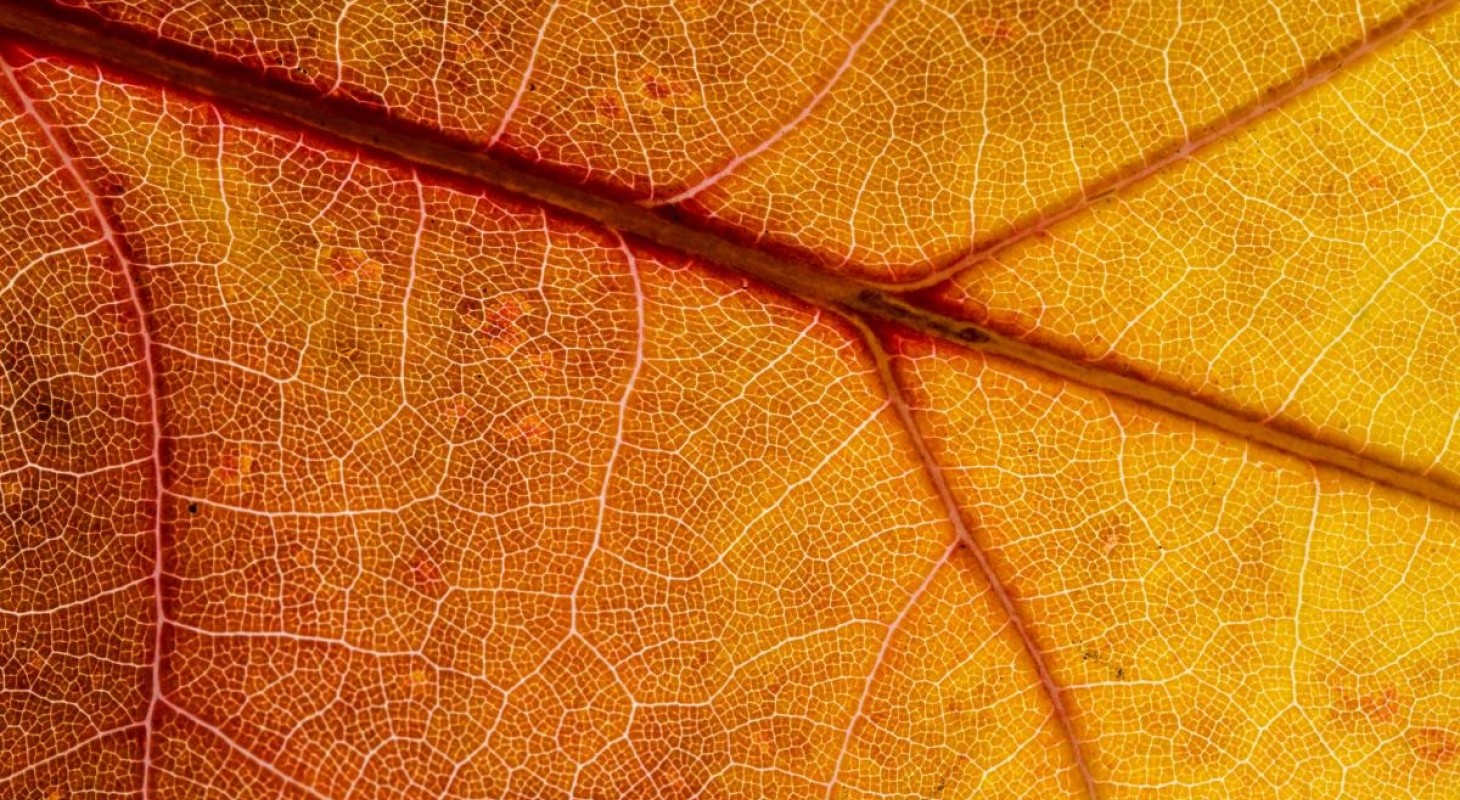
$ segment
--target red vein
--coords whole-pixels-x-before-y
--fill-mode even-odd
[[[919,297],[902,297],[847,276],[835,276],[755,247],[742,245],[641,206],[623,202],[528,171],[461,143],[442,139],[438,132],[360,113],[348,104],[297,95],[294,91],[211,62],[196,63],[160,48],[113,35],[99,36],[96,29],[18,0],[0,0],[0,30],[177,87],[282,124],[292,125],[453,178],[532,200],[556,211],[579,215],[611,228],[725,268],[799,298],[816,307],[899,324],[943,340],[997,354],[1106,392],[1112,392],[1298,457],[1332,466],[1454,508],[1460,508],[1460,488],[1446,481],[1415,474],[1380,458],[1308,438],[1301,433],[1254,421],[1246,412],[1125,374],[1106,365],[1077,360],[1045,346],[1012,339],[920,304]],[[1401,28],[1409,29],[1453,4],[1453,0],[1440,0],[1406,16]],[[1370,39],[1370,52],[1399,34],[1399,30]]]
[[[784,262],[649,215],[517,173],[482,156],[468,163],[458,150],[425,141],[409,143],[387,131],[351,130],[349,119],[328,119],[328,112],[302,113],[265,90],[248,97],[231,96],[240,106],[285,117],[356,143],[540,200],[551,206],[580,213],[673,248],[701,256],[812,301],[821,307],[845,305],[859,314],[896,320],[946,339],[987,337],[972,326],[937,316],[872,292],[872,300],[856,300],[858,283],[797,274]],[[1077,214],[1098,199],[1150,177],[1330,80],[1335,74],[1452,5],[1454,0],[1440,0],[1413,8],[1402,17],[1361,40],[1337,58],[1324,62],[1264,101],[1227,116],[1139,170],[1084,192],[1080,201],[1000,240],[923,282],[931,284],[972,260],[989,256]],[[138,317],[143,354],[141,367],[148,382],[157,511],[154,532],[155,627],[151,695],[145,725],[143,796],[147,796],[157,705],[169,702],[162,696],[160,675],[165,614],[161,590],[163,577],[161,427],[155,356],[134,269],[96,194],[16,79],[11,66],[0,57],[0,68],[29,116],[35,120],[66,169],[84,193],[118,262]],[[968,549],[1015,630],[1051,704],[1054,719],[1068,741],[1088,796],[1095,797],[1095,782],[1078,744],[1060,690],[1013,600],[965,524],[944,474],[921,435],[878,338],[861,324],[889,399],[961,543]],[[1005,355],[1170,410],[1172,403],[1149,385],[1139,392],[1126,382],[1115,386],[1090,379],[1096,370],[1049,355],[1018,351]],[[1244,429],[1238,432],[1250,439],[1373,477],[1361,461],[1349,463],[1331,453],[1304,452],[1280,433],[1273,442]],[[226,78],[208,82],[202,72],[156,70],[161,78],[216,97],[231,85]],[[1211,414],[1226,414],[1192,400],[1174,411],[1211,424]],[[130,50],[132,61],[112,55],[108,59],[145,70],[147,65]],[[64,41],[52,43],[99,58],[108,57]],[[1396,484],[1427,497],[1426,485]],[[988,351],[1007,346],[995,339]],[[1373,478],[1395,483],[1393,475]],[[19,17],[13,7],[0,9]]]
[[[150,697],[144,723],[142,800],[151,797],[150,784],[157,710],[162,698],[161,667],[164,638],[165,611],[163,599],[163,563],[162,515],[163,499],[162,437],[158,376],[153,340],[147,324],[148,317],[133,263],[128,257],[120,235],[112,225],[99,197],[72,156],[62,144],[50,122],[40,113],[31,97],[26,93],[7,58],[0,51],[0,70],[27,117],[34,122],[63,168],[84,196],[101,232],[103,240],[115,259],[128,292],[128,300],[136,317],[142,354],[139,365],[147,390],[151,435],[149,460],[152,468],[154,521],[153,530],[153,563],[149,579],[153,586],[155,620],[150,672]]]
[[[496,145],[503,135],[529,89],[535,70],[537,60],[549,26],[560,4],[555,0],[548,8],[540,25],[525,66],[521,75],[518,87],[503,114],[496,129],[487,142],[488,148]]]
[[[1041,688],[1050,703],[1052,718],[1069,746],[1073,761],[1089,800],[1097,800],[1098,796],[1095,780],[1076,737],[1070,713],[1064,702],[1061,687],[1055,682],[1042,649],[1035,640],[1020,610],[981,546],[968,527],[941,466],[931,452],[915,420],[895,374],[889,357],[878,336],[860,320],[852,322],[859,328],[872,355],[887,397],[944,509],[958,541],[970,553],[1012,627],[1035,671]]]
[[[904,291],[928,288],[952,277],[976,262],[993,257],[1089,209],[1101,200],[1154,176],[1258,122],[1313,90],[1325,85],[1338,74],[1399,38],[1405,33],[1450,7],[1455,0],[1432,0],[1415,6],[1325,58],[1320,59],[1294,79],[1269,89],[1262,100],[1238,108],[1196,131],[1176,146],[1131,172],[1128,165],[1079,189],[1073,201],[1051,213],[1044,214],[989,243],[972,248],[949,265],[936,269],[915,280],[903,282],[874,282],[882,288]]]
[[[569,636],[583,636],[578,629],[579,599],[593,556],[599,551],[609,506],[610,492],[615,476],[615,469],[625,441],[626,425],[631,401],[644,365],[647,332],[645,314],[645,295],[641,280],[636,256],[621,235],[615,230],[613,234],[626,260],[628,274],[634,293],[636,328],[634,360],[617,406],[617,417],[613,445],[606,463],[598,498],[596,519],[590,547],[570,594],[570,611]],[[597,654],[597,650],[584,638],[585,643]],[[612,663],[603,658],[612,671]]]
[[[844,733],[827,787],[825,798],[830,800],[840,780],[841,771],[858,723],[863,717],[877,677],[886,660],[894,638],[909,614],[928,589],[944,566],[948,564],[960,542],[956,541],[948,546],[919,584],[909,595],[896,617],[888,624],[874,661],[868,672],[853,715]]]
[[[139,726],[138,722],[118,727],[99,732],[81,741],[62,751],[54,753],[0,777],[0,787],[32,774],[48,765],[65,759],[79,752],[88,747],[115,735],[128,732]]]
[[[652,206],[671,205],[690,199],[725,178],[746,162],[758,156],[801,125],[819,108],[848,71],[864,44],[881,25],[896,4],[896,0],[886,0],[879,12],[850,44],[843,59],[834,72],[793,118],[785,123],[768,137],[747,151],[736,155],[719,169],[696,184],[662,200],[649,201],[646,205]]]
[[[238,756],[277,778],[283,783],[304,793],[315,800],[333,800],[318,790],[286,773],[270,761],[256,754],[228,735],[223,730],[171,701],[164,699],[162,700],[174,713],[211,734]]]

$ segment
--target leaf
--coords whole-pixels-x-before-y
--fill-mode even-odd
[[[1452,797],[1460,787],[1460,494],[1451,448],[1457,411],[1453,136],[1460,15],[1448,5],[1166,4],[621,6],[364,3],[17,3],[1,1],[0,370],[0,797],[78,797]]]

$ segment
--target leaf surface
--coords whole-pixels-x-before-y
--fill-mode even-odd
[[[1460,304],[1454,262],[1460,237],[1452,212],[1460,202],[1452,129],[1460,109],[1454,66],[1460,47],[1460,18],[1452,12],[1294,102],[1278,113],[1148,182],[974,264],[934,292],[959,313],[1082,360],[1107,361],[1195,396],[1452,484],[1456,483],[1456,426],[1460,400],[1453,377],[1460,348]]]
[[[1355,5],[1299,1],[1010,3],[998,1],[908,3],[856,0],[756,4],[678,3],[411,2],[172,2],[165,0],[63,0],[110,22],[277,75],[316,94],[350,96],[401,119],[420,122],[654,204],[670,204],[749,240],[790,248],[827,265],[885,279],[915,278],[1044,215],[1161,163],[1170,154],[1220,135],[1364,49],[1426,6],[1395,0]]]
[[[1447,289],[1456,79],[1448,69],[1460,20],[1447,6],[1341,8],[1307,5],[957,7],[533,7],[379,4],[87,4],[80,14],[0,3],[0,141],[11,169],[0,176],[0,503],[0,713],[0,796],[177,798],[784,797],[1450,797],[1459,789],[1460,521],[1447,432],[1460,397],[1445,377],[1457,345]]]

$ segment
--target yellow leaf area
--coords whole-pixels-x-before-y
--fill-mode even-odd
[[[1075,711],[1077,737],[1109,797],[1443,798],[1460,791],[1454,764],[1460,749],[1454,681],[1460,677],[1460,599],[1456,593],[1460,524],[1455,512],[1347,475],[1216,436],[1195,423],[1171,417],[1009,363],[913,340],[900,343],[898,369],[923,433],[1007,591],[1016,597]]]
[[[283,132],[56,58],[33,61],[6,54],[4,348],[4,543],[0,795],[83,797],[770,797],[979,791],[1054,796],[1077,787],[1071,749],[1033,675],[1031,657],[967,557],[858,336],[841,321],[690,262],[632,247],[612,233]],[[150,450],[154,409],[162,441]]]
[[[1455,66],[1460,55],[1460,14],[1450,12],[1250,128],[1190,160],[970,267],[935,293],[956,312],[1078,360],[1128,372],[1248,416],[1454,486],[1460,479],[1460,275],[1454,267],[1460,235],[1452,210],[1460,206],[1460,175],[1454,134],[1460,102]]]
[[[174,0],[61,0],[146,35],[216,54],[325,96],[351,98],[418,123],[656,204],[677,204],[683,214],[747,239],[797,251],[828,267],[886,280],[915,278],[1111,184],[1137,176],[1172,153],[1218,135],[1310,79],[1319,79],[1433,2],[1308,2],[1304,0],[1099,0],[1024,2],[1005,0],[791,0],[784,2],[547,2],[543,0],[321,0],[178,2]]]
[[[570,215],[193,96],[21,42],[0,50],[0,566],[0,797],[81,798],[1450,798],[1460,793],[1460,510],[1244,439],[1209,424],[818,303]],[[999,236],[1010,244],[919,299],[1078,357],[1444,481],[1447,446],[1432,435],[1453,395],[1442,370],[1457,349],[1443,291],[1450,108],[1446,17],[1383,41],[1427,9],[1159,4],[980,9],[673,6],[674,14],[548,5],[515,15],[478,6],[299,5],[99,6],[104,13],[431,126],[556,164],[656,202],[693,189],[682,205],[749,238],[881,278],[917,276]],[[626,92],[642,42],[673,42],[654,126]],[[1160,154],[1216,131],[1218,140],[1176,164]],[[1279,107],[1267,92],[1307,74],[1315,83]],[[1194,364],[1221,364],[1217,392],[1190,381]],[[734,62],[712,92],[699,71]],[[683,18],[675,35],[634,30]],[[1383,46],[1359,64],[1341,54]]]

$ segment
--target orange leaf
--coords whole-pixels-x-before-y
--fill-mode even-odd
[[[1460,789],[1460,471],[1456,246],[1459,13],[1450,3],[1023,4],[648,4],[0,0],[0,245],[0,797],[254,798],[1227,797],[1452,798]]]

